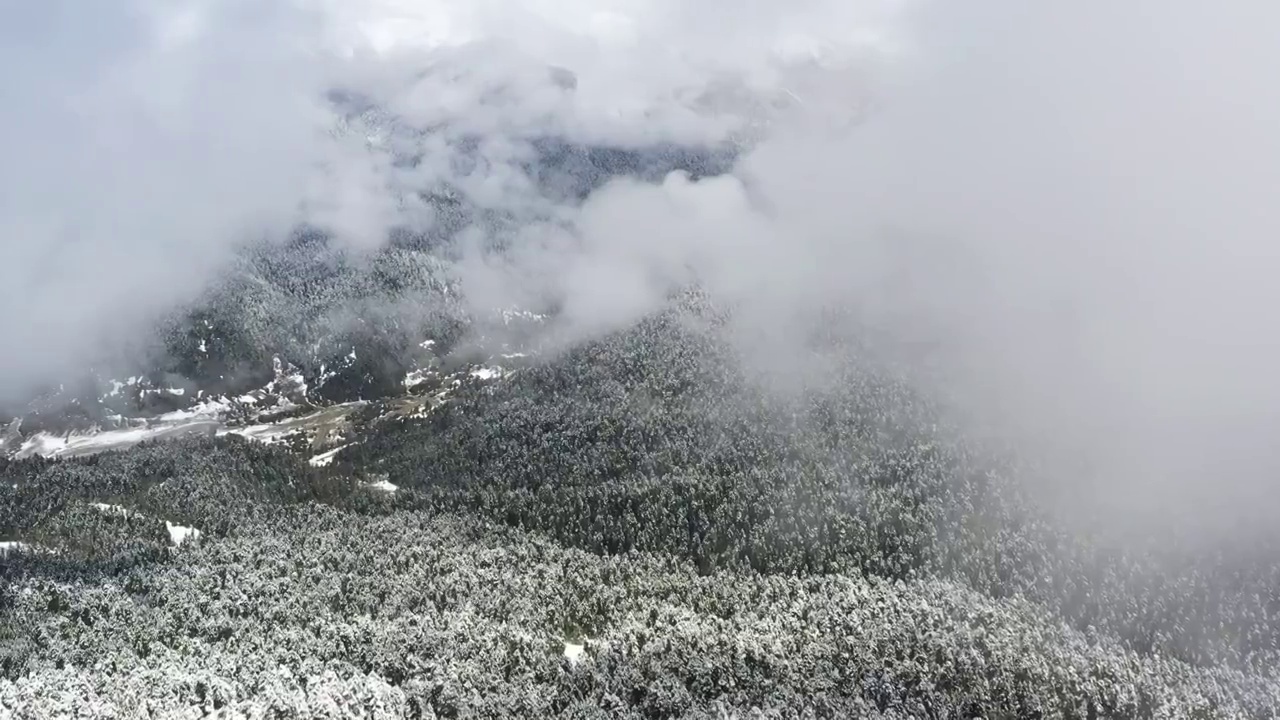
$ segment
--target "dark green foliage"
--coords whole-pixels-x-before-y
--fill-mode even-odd
[[[105,583],[50,583],[34,571],[10,587],[7,598],[14,640],[32,646],[19,686],[0,681],[0,704],[24,686],[20,708],[49,713],[65,689],[129,712],[146,698],[164,708],[268,705],[277,701],[304,715],[320,712],[326,699],[382,717],[406,717],[415,707],[438,716],[496,717],[605,716],[638,718],[748,716],[753,707],[777,717],[1088,717],[1092,706],[1099,717],[1271,717],[1279,686],[1238,672],[1198,670],[1158,657],[1144,658],[1109,641],[1088,641],[1026,602],[998,602],[942,581],[893,582],[846,577],[787,577],[729,573],[703,578],[692,565],[649,553],[605,558],[469,519],[403,512],[376,519],[320,506],[294,505],[269,512],[248,532],[182,549],[166,562],[133,567]],[[565,658],[566,641],[586,645],[577,660]]]
[[[13,538],[56,552],[62,563],[83,560],[103,561],[138,548],[164,548],[169,542],[164,522],[198,528],[203,534],[224,535],[269,504],[309,502],[339,502],[357,492],[354,480],[311,469],[296,455],[231,436],[217,439],[192,439],[169,443],[146,443],[130,450],[65,461],[34,460],[6,461],[0,469],[0,539]],[[94,504],[115,506],[107,510]]]
[[[0,558],[0,708],[30,718],[63,714],[72,706],[139,714],[145,701],[165,715],[192,708],[303,717],[843,717],[1020,718],[1275,717],[1280,697],[1280,551],[1269,537],[1251,538],[1247,547],[1136,545],[1073,532],[1036,506],[1012,460],[972,442],[897,369],[826,325],[793,351],[812,359],[782,379],[743,363],[729,313],[712,311],[695,296],[626,330],[522,364],[500,381],[442,373],[417,390],[445,398],[421,420],[392,420],[380,397],[396,393],[425,316],[380,307],[378,294],[433,287],[431,270],[409,249],[403,259],[350,268],[316,240],[306,240],[312,260],[265,258],[219,308],[230,340],[215,369],[263,362],[273,342],[290,361],[336,370],[322,389],[328,399],[375,398],[352,417],[354,442],[326,469],[308,465],[309,441],[273,448],[234,438],[186,440],[74,460],[0,460],[0,539],[27,545]],[[447,352],[429,359],[446,370],[468,361],[480,328],[431,314]],[[201,536],[175,547],[165,523],[199,529]],[[384,478],[400,488],[393,495],[361,483]],[[576,662],[564,658],[566,642],[586,646]]]
[[[227,276],[187,311],[172,317],[163,330],[164,357],[159,361],[171,372],[191,380],[211,395],[242,392],[268,381],[274,355],[298,367],[307,378],[329,378],[315,389],[317,399],[334,401],[384,396],[397,389],[417,343],[429,336],[444,346],[457,336],[465,316],[457,304],[447,267],[431,253],[393,245],[366,256],[357,256],[331,246],[325,234],[301,230],[290,243],[260,245],[245,249]],[[354,362],[348,357],[358,348]]]
[[[1075,627],[1113,633],[1140,652],[1163,652],[1196,664],[1268,667],[1280,660],[1280,628],[1269,619],[1280,607],[1275,544],[1217,555],[1171,551],[1137,558],[1134,551],[1071,535],[1039,512],[1014,480],[1013,469],[946,430],[945,416],[876,364],[853,354],[813,386],[778,395],[747,378],[703,318],[671,312],[522,372],[495,386],[465,385],[425,421],[389,424],[339,457],[344,466],[386,473],[395,485],[415,490],[424,506],[481,514],[597,553],[662,552],[693,560],[705,573],[724,568],[788,574],[860,572],[890,579],[948,576],[996,599],[1024,595],[1058,612]]]

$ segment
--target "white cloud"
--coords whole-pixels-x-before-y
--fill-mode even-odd
[[[249,3],[191,4],[179,10],[152,3],[90,4],[55,2],[11,6],[0,12],[5,30],[4,86],[10,90],[0,122],[0,335],[6,347],[3,369],[11,382],[32,379],[100,341],[99,335],[122,331],[162,304],[181,297],[204,280],[232,243],[287,226],[325,117],[308,92],[314,81],[304,56],[291,45],[292,16]]]
[[[903,341],[929,343],[942,355],[949,393],[1025,442],[1048,443],[1064,498],[1113,501],[1138,526],[1141,520],[1239,522],[1243,508],[1273,506],[1278,493],[1280,413],[1280,332],[1273,318],[1280,303],[1280,206],[1273,201],[1280,187],[1280,85],[1271,76],[1280,54],[1271,38],[1280,20],[1280,7],[1259,0],[1212,6],[1188,1],[1036,5],[1004,0],[918,5],[908,24],[911,53],[812,74],[805,92],[818,117],[802,107],[759,139],[727,178],[692,185],[673,178],[661,187],[620,180],[589,198],[565,235],[518,266],[517,278],[532,275],[562,294],[567,314],[593,329],[625,322],[657,304],[667,277],[694,272],[732,301],[750,304],[756,324],[747,335],[787,348],[792,320],[829,304],[851,304]],[[872,111],[851,129],[834,122],[826,107],[850,108],[849,97],[874,100]],[[775,15],[756,29],[785,26]]]
[[[428,224],[433,212],[414,192],[449,180],[478,204],[532,217],[550,212],[521,169],[531,154],[521,138],[541,134],[598,142],[719,141],[748,124],[744,108],[709,104],[701,95],[718,83],[753,87],[760,98],[775,94],[799,48],[808,54],[801,62],[845,62],[894,3],[714,3],[693,8],[673,0],[615,0],[606,3],[379,0],[133,0],[95,5],[53,0],[9,5],[0,11],[0,69],[6,111],[0,125],[0,330],[8,351],[0,368],[10,388],[55,375],[105,339],[124,336],[165,306],[194,295],[238,241],[276,235],[303,216],[360,246],[376,245],[394,224]],[[325,98],[332,89],[364,96],[371,110],[340,119]],[[577,88],[565,90],[564,70],[573,74]],[[547,66],[562,67],[559,84]]]

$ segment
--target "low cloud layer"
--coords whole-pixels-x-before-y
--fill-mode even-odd
[[[1280,224],[1280,86],[1271,79],[1280,9],[1260,0],[1213,6],[1188,0],[1036,5],[1011,0],[697,3],[627,0],[604,3],[194,0],[182,5],[134,0],[94,10],[59,1],[0,11],[1,100],[10,111],[0,118],[0,373],[7,392],[50,378],[100,342],[199,292],[238,242],[281,234],[301,219],[328,229],[354,248],[376,247],[391,227],[431,228],[441,209],[418,192],[447,186],[475,207],[501,212],[507,223],[476,230],[458,270],[472,303],[484,307],[553,296],[574,332],[588,334],[619,326],[658,306],[673,281],[695,277],[721,297],[753,310],[761,336],[790,316],[833,305],[857,306],[867,321],[940,353],[953,394],[975,414],[1043,447],[1087,494],[1153,513],[1201,508],[1221,516],[1277,498],[1280,333],[1272,326]],[[673,174],[660,184],[621,179],[579,201],[538,183],[535,137],[623,147],[710,146],[738,154],[732,174],[703,180]],[[496,234],[511,251],[499,258],[485,253]]]
[[[892,15],[892,3],[711,4],[692,9],[671,0],[617,0],[606,4],[296,0],[189,0],[179,3],[134,0],[93,7],[57,0],[0,9],[0,98],[7,110],[0,119],[0,331],[6,349],[0,361],[0,395],[20,394],[36,382],[56,380],[104,345],[137,335],[158,312],[199,292],[241,242],[280,237],[297,221],[320,226],[355,248],[377,247],[393,226],[430,229],[441,209],[419,193],[447,186],[477,207],[506,213],[514,222],[553,218],[563,211],[533,182],[528,168],[538,160],[528,140],[537,136],[601,145],[716,144],[750,130],[762,102],[777,100],[780,68],[819,54],[843,61],[873,44],[875,33],[850,37]]]
[[[594,329],[629,320],[656,305],[672,278],[696,277],[722,297],[751,309],[752,337],[786,347],[790,319],[834,305],[858,308],[867,322],[928,353],[961,407],[1040,454],[1059,500],[1111,507],[1139,526],[1154,522],[1225,527],[1264,517],[1280,496],[1280,380],[1280,334],[1271,318],[1280,302],[1280,208],[1271,200],[1280,187],[1280,89],[1269,77],[1280,53],[1269,40],[1280,18],[1274,6],[1259,1],[1212,9],[1192,2],[1043,7],[991,0],[975,3],[918,5],[905,17],[903,51],[884,61],[810,74],[809,96],[841,98],[858,122],[832,123],[832,115],[803,111],[775,116],[762,141],[747,148],[732,175],[696,183],[675,175],[659,186],[621,180],[590,197],[562,236],[539,227],[522,247],[535,249],[516,268],[557,286],[568,317]],[[849,93],[850,79],[870,68],[865,94]]]
[[[296,43],[293,14],[247,2],[177,5],[139,1],[88,5],[57,1],[12,4],[0,11],[0,101],[6,109],[0,119],[0,313],[0,389],[11,391],[56,378],[108,340],[139,331],[139,324],[171,302],[191,297],[236,244],[287,228],[324,126],[320,107],[308,93],[315,79]]]

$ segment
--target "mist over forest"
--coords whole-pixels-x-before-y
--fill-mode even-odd
[[[10,717],[1269,718],[1280,716],[1280,480],[1277,297],[1280,86],[1272,81],[1280,6],[1248,0],[1217,8],[1185,0],[1043,6],[1000,0],[478,2],[374,0],[129,0],[99,7],[56,0],[0,8],[0,273],[0,716]]]

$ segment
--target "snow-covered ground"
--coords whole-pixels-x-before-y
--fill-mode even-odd
[[[318,467],[322,467],[330,465],[338,453],[352,444],[347,443],[318,454],[312,457],[308,462],[313,466]]]
[[[42,432],[25,439],[15,454],[17,458],[39,456],[52,458],[83,456],[132,446],[148,440],[170,439],[184,436],[215,433],[219,431],[219,422],[209,419],[192,419],[161,423],[146,427],[57,435]]]
[[[503,374],[503,369],[496,367],[482,367],[471,371],[471,375],[482,380],[489,380],[497,378]]]
[[[202,435],[213,436],[237,435],[258,442],[277,443],[302,434],[317,452],[309,461],[318,468],[330,464],[340,449],[351,443],[347,436],[348,416],[370,403],[362,400],[329,406],[314,406],[308,396],[311,383],[295,368],[277,358],[273,361],[274,379],[261,388],[229,396],[207,397],[204,392],[164,387],[153,392],[194,401],[189,407],[149,417],[129,417],[120,413],[110,415],[112,427],[97,427],[63,433],[40,431],[25,437],[20,431],[21,421],[14,421],[0,438],[0,453],[21,459],[30,457],[63,458],[84,456],[129,447],[147,441]],[[424,366],[409,371],[403,381],[405,396],[383,399],[383,417],[419,418],[446,401],[449,392],[469,376],[487,382],[507,377],[511,371],[497,364],[482,364],[443,375],[435,358]],[[129,387],[149,392],[142,377],[131,377],[124,381],[112,381],[104,398],[120,395]],[[542,318],[524,311],[512,310],[502,313],[507,321]],[[440,379],[442,387],[424,395],[418,388],[433,379]],[[518,361],[529,356],[522,352],[508,351],[498,356],[505,361]],[[314,385],[321,386],[333,369],[322,367]],[[427,339],[418,344],[423,350],[433,350],[437,342]],[[352,362],[358,357],[356,348],[352,348],[345,361]]]
[[[23,439],[14,456],[20,458],[39,456],[54,458],[83,456],[132,446],[145,441],[176,438],[193,435],[236,435],[266,443],[278,442],[296,432],[326,432],[365,402],[353,402],[318,409],[311,413],[283,419],[240,425],[231,424],[228,417],[235,405],[249,405],[237,398],[234,402],[216,400],[206,401],[188,409],[164,414],[147,420],[141,426],[110,430],[93,430],[63,434],[40,432]],[[267,409],[289,410],[287,406]]]
[[[0,541],[0,557],[3,557],[11,553],[18,552],[24,552],[30,549],[27,544],[19,541]]]
[[[122,506],[98,502],[95,502],[90,505],[104,514],[113,515],[119,515],[127,517],[132,513],[128,509]]]
[[[166,521],[166,528],[169,534],[171,542],[176,546],[179,546],[186,541],[198,539],[200,535],[200,531],[196,529],[179,525]]]

